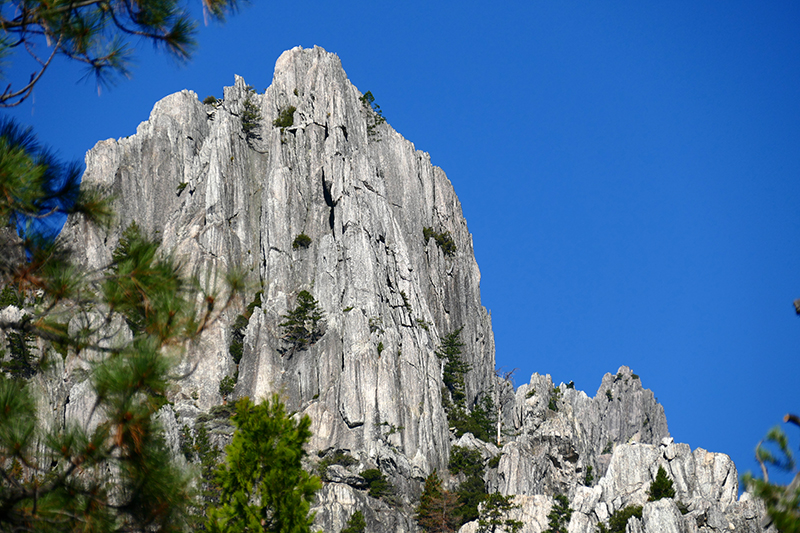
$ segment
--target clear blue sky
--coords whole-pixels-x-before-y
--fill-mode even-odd
[[[547,373],[594,396],[603,374],[628,364],[663,403],[675,439],[734,457],[740,472],[757,468],[751,456],[756,442],[788,411],[800,412],[800,322],[791,305],[800,295],[800,9],[798,2],[670,2],[656,7],[640,2],[523,1],[490,7],[477,2],[259,2],[220,25],[203,27],[194,61],[182,68],[143,45],[134,77],[99,95],[91,82],[80,82],[81,69],[61,62],[47,74],[30,102],[13,112],[66,158],[80,158],[97,140],[131,135],[158,99],[185,88],[218,97],[237,73],[261,91],[270,84],[275,60],[285,48],[319,45],[339,55],[352,82],[363,92],[371,90],[390,124],[446,171],[462,202],[482,274],[482,297],[493,316],[498,366],[517,369],[517,382],[526,382],[532,372]],[[800,432],[789,430],[793,445],[800,443]]]

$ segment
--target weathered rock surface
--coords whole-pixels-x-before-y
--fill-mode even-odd
[[[103,186],[118,198],[119,228],[107,235],[95,232],[76,221],[67,233],[77,249],[87,249],[87,267],[106,265],[122,229],[134,221],[146,232],[160,236],[163,248],[173,251],[202,279],[235,266],[246,269],[262,301],[247,326],[235,395],[260,398],[279,391],[291,408],[309,414],[313,421],[311,450],[349,449],[367,466],[378,467],[391,479],[406,504],[414,498],[421,480],[434,469],[446,470],[449,450],[449,431],[440,399],[442,363],[433,353],[442,335],[463,326],[464,359],[473,368],[466,377],[467,400],[473,401],[494,376],[494,347],[489,315],[480,303],[480,276],[458,198],[445,174],[387,124],[374,125],[374,112],[360,100],[361,94],[347,79],[338,57],[321,49],[292,49],[277,61],[273,83],[264,94],[255,94],[239,77],[217,105],[204,105],[188,90],[158,101],[149,117],[130,138],[100,142],[88,155],[84,182]],[[203,338],[203,345],[188,356],[187,368],[196,367],[174,396],[179,423],[220,402],[219,380],[236,372],[228,348],[231,328],[222,323]],[[324,313],[325,333],[309,349],[288,350],[280,324],[302,290],[311,291]],[[248,98],[264,116],[253,138],[242,131],[242,111]],[[457,252],[447,256],[433,239],[423,240],[423,227],[451,234]],[[272,121],[288,106],[296,107],[291,127],[273,127]],[[312,239],[309,247],[293,247],[293,242],[301,232]]]
[[[131,137],[100,142],[88,154],[84,182],[102,186],[117,197],[118,226],[107,234],[73,220],[62,236],[85,255],[87,268],[106,266],[124,228],[134,221],[146,232],[160,237],[163,249],[177,255],[200,280],[212,285],[220,274],[234,267],[243,269],[261,299],[244,330],[243,355],[238,367],[229,352],[237,310],[226,314],[187,356],[183,368],[191,373],[175,388],[171,406],[159,414],[177,454],[181,427],[208,418],[211,442],[222,445],[230,438],[231,426],[207,413],[222,402],[218,384],[227,376],[239,375],[233,395],[261,398],[277,391],[293,410],[312,417],[311,462],[345,449],[353,463],[324,467],[326,482],[316,501],[317,525],[325,531],[339,532],[355,510],[364,513],[370,531],[415,532],[414,510],[424,478],[435,469],[446,478],[451,445],[478,450],[487,466],[484,477],[488,490],[515,495],[524,532],[543,532],[555,493],[567,495],[574,510],[568,531],[591,533],[615,511],[630,505],[644,505],[642,518],[629,521],[630,532],[757,531],[762,509],[746,495],[737,501],[737,472],[729,457],[671,442],[663,409],[627,366],[605,376],[594,397],[538,374],[516,390],[494,376],[494,348],[490,319],[480,300],[480,276],[458,198],[444,172],[376,115],[348,80],[338,57],[317,47],[308,51],[297,47],[278,59],[272,84],[263,95],[253,92],[239,76],[216,104],[204,104],[189,90],[163,98]],[[443,362],[434,353],[443,336],[462,326],[463,360],[471,366],[465,380],[468,404],[489,393],[500,406],[502,447],[450,432],[441,400]],[[84,420],[88,386],[66,361],[40,386],[58,419]],[[281,324],[303,290],[312,293],[324,314],[318,339],[305,349],[288,344]],[[360,471],[378,467],[395,487],[394,497],[380,500],[368,496]],[[676,499],[647,503],[647,489],[662,465],[676,485]],[[423,228],[451,235],[457,251],[447,255],[434,239],[424,240]],[[249,134],[242,126],[247,101],[263,115]],[[272,121],[293,106],[292,124],[277,128]],[[310,239],[308,246],[294,243],[301,233]],[[473,533],[478,524],[469,522],[461,531]],[[681,514],[676,501],[687,505],[688,514]],[[459,479],[445,479],[451,488]]]

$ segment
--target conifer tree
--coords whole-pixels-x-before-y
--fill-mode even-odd
[[[312,344],[322,336],[322,332],[320,324],[323,317],[322,311],[317,301],[310,292],[303,290],[298,294],[296,307],[283,316],[284,321],[280,325],[284,331],[284,338],[290,345],[290,349],[292,353],[296,350],[301,350]]]
[[[758,478],[748,471],[743,477],[743,482],[749,491],[764,502],[767,512],[767,516],[762,525],[765,530],[771,523],[779,531],[783,533],[800,533],[800,473],[786,433],[777,425],[769,431],[765,439],[758,443],[756,450],[756,458],[760,465],[763,477]],[[789,474],[793,477],[788,484],[784,485],[770,480],[768,466]],[[784,418],[784,422],[790,422],[800,427],[800,417],[788,413]]]
[[[30,96],[35,85],[59,55],[85,65],[87,74],[95,76],[99,84],[108,84],[120,76],[129,76],[129,64],[134,51],[129,42],[130,37],[144,38],[180,61],[188,60],[195,47],[196,23],[186,3],[175,0],[85,0],[78,2],[63,0],[11,0],[0,4],[0,56],[8,58],[18,51],[25,51],[38,66],[30,75],[20,80],[11,80],[0,97],[0,107],[16,106]],[[237,0],[202,0],[204,18],[221,21],[238,7]],[[7,78],[7,73],[3,67],[0,72]]]
[[[656,501],[665,498],[675,498],[675,491],[672,480],[668,476],[662,465],[660,465],[655,479],[651,484],[648,490],[648,501]]]
[[[480,516],[478,520],[478,533],[495,533],[499,532],[514,533],[518,533],[522,528],[524,524],[520,521],[506,517],[512,509],[517,509],[521,506],[513,503],[514,495],[504,496],[497,492],[494,493],[489,494],[480,510]]]
[[[190,485],[189,477],[174,463],[155,415],[164,404],[175,375],[170,372],[188,345],[213,324],[241,288],[241,277],[232,274],[226,289],[204,291],[195,280],[185,279],[176,260],[159,251],[159,245],[133,226],[126,233],[110,264],[92,272],[78,266],[73,252],[54,239],[54,226],[47,217],[80,215],[85,224],[107,228],[112,220],[111,202],[101,191],[80,185],[81,165],[64,163],[36,142],[33,133],[7,118],[0,121],[0,284],[16,292],[15,311],[2,314],[0,330],[19,356],[0,373],[0,531],[61,531],[183,531]],[[133,35],[159,45],[180,59],[188,58],[193,48],[194,23],[186,7],[175,0],[89,0],[80,2],[33,0],[11,0],[0,5],[0,54],[5,58],[0,74],[16,52],[25,50],[40,66],[25,80],[10,79],[0,98],[0,107],[15,106],[27,98],[57,55],[84,63],[101,84],[115,74],[127,75],[126,62],[132,51],[125,40]],[[56,419],[31,385],[30,378],[43,370],[55,352],[85,373],[89,403],[85,421]],[[218,19],[236,7],[236,0],[203,0],[206,15]]]
[[[548,515],[548,522],[549,528],[542,533],[567,533],[567,528],[570,521],[573,510],[570,508],[568,498],[562,494],[557,494],[554,498],[554,502]]]
[[[84,357],[93,398],[84,423],[68,418],[63,426],[46,411],[40,411],[27,379],[18,375],[0,376],[0,531],[123,531],[140,530],[183,531],[186,505],[191,487],[190,479],[175,462],[163,438],[163,432],[154,415],[167,401],[167,391],[172,383],[171,370],[185,346],[217,318],[233,296],[219,302],[216,294],[208,294],[198,308],[195,285],[181,278],[175,261],[158,253],[158,244],[146,238],[132,225],[114,254],[113,265],[99,272],[79,273],[77,269],[55,270],[50,262],[36,263],[38,248],[31,263],[39,270],[20,281],[24,289],[39,288],[39,296],[22,304],[25,312],[22,319],[0,323],[3,330],[31,334],[45,344],[57,342],[66,348],[66,358]]]
[[[340,533],[364,533],[366,528],[366,522],[363,513],[360,511],[356,511],[348,520],[346,527],[342,529]]]
[[[306,454],[304,447],[310,436],[310,419],[305,415],[297,422],[286,410],[276,394],[271,400],[255,405],[246,397],[236,403],[236,412],[232,418],[237,428],[231,443],[227,448],[227,459],[217,470],[216,479],[221,488],[220,505],[209,509],[208,530],[215,533],[236,533],[244,531],[266,531],[280,533],[310,533],[314,515],[308,512],[315,493],[321,486],[320,479],[303,470],[301,461]]]
[[[416,516],[417,522],[423,530],[429,533],[446,533],[456,531],[459,525],[457,513],[458,505],[458,496],[442,487],[442,482],[435,470],[426,479]]]

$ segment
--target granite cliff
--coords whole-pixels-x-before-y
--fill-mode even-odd
[[[326,482],[317,499],[317,522],[324,531],[338,532],[356,509],[365,513],[369,531],[416,531],[414,511],[424,479],[434,470],[446,474],[452,445],[478,450],[486,464],[484,479],[489,490],[516,495],[524,532],[544,532],[555,493],[567,495],[574,511],[569,532],[592,532],[615,511],[632,504],[644,505],[642,518],[630,521],[629,531],[760,531],[761,508],[746,496],[739,500],[736,468],[727,456],[671,442],[663,409],[627,366],[605,376],[594,397],[538,374],[516,389],[496,376],[491,320],[480,299],[480,275],[458,198],[446,174],[391,127],[347,77],[337,56],[323,50],[295,48],[280,55],[271,86],[259,94],[238,77],[219,100],[203,103],[189,90],[163,98],[131,137],[100,142],[88,153],[84,182],[100,185],[116,196],[119,221],[112,232],[96,232],[77,219],[62,236],[85,255],[87,269],[107,264],[124,228],[134,221],[147,233],[160,237],[163,249],[180,257],[188,270],[211,283],[218,273],[234,267],[246,270],[253,312],[237,331],[235,311],[210,330],[184,361],[185,374],[161,414],[177,454],[181,427],[189,427],[223,401],[219,384],[226,378],[236,383],[230,396],[260,398],[277,391],[291,409],[312,417],[311,467],[340,451],[356,462],[324,467]],[[499,408],[501,446],[451,431],[442,403],[443,361],[434,354],[444,336],[462,327],[466,405],[474,406],[488,396]],[[67,366],[55,370],[49,400],[64,417],[82,420],[87,387]],[[320,315],[310,343],[291,343],[282,324],[305,294],[315,298]],[[676,484],[676,499],[647,503],[647,489],[662,465]],[[378,468],[396,489],[390,500],[369,497],[360,471]],[[213,437],[220,446],[230,436],[230,425],[214,425]],[[238,333],[241,343],[240,361],[229,350]],[[475,522],[464,525],[462,531],[476,531]]]

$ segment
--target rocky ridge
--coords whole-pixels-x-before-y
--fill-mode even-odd
[[[212,328],[183,364],[190,370],[161,414],[177,454],[180,430],[223,402],[218,384],[226,377],[237,377],[232,397],[262,397],[278,391],[292,409],[312,417],[311,467],[338,451],[354,458],[354,464],[329,466],[322,472],[327,480],[316,501],[317,523],[324,531],[339,532],[355,510],[363,511],[370,531],[415,531],[414,510],[424,478],[434,470],[445,474],[452,445],[479,450],[486,464],[484,479],[489,490],[515,495],[525,532],[544,532],[554,494],[566,494],[574,511],[569,532],[592,532],[615,511],[630,505],[644,505],[642,519],[631,519],[628,531],[760,531],[761,508],[746,494],[739,500],[736,468],[727,456],[671,442],[663,409],[627,366],[605,376],[594,397],[538,374],[515,390],[496,376],[490,316],[480,303],[480,275],[458,198],[444,172],[380,118],[347,78],[338,57],[320,48],[293,48],[279,57],[271,86],[259,94],[238,77],[214,103],[201,103],[194,92],[185,91],[163,98],[130,138],[101,141],[88,154],[84,182],[103,186],[118,198],[119,225],[106,234],[73,221],[63,235],[77,249],[86,250],[86,267],[106,265],[123,229],[133,221],[181,258],[191,271],[206,281],[234,266],[244,268],[258,300],[244,330],[239,367],[229,351],[236,312]],[[471,367],[464,381],[469,406],[489,395],[500,408],[500,446],[451,431],[441,400],[443,362],[434,353],[443,336],[462,327],[463,358]],[[281,325],[304,291],[314,295],[322,312],[318,340],[301,349],[288,343]],[[87,387],[67,366],[53,370],[60,384],[49,400],[63,417],[82,420],[80,406],[87,404]],[[360,471],[379,468],[395,487],[394,498],[370,498]],[[661,464],[675,482],[675,499],[647,503],[647,490]],[[454,253],[427,236],[425,229],[453,238]],[[229,425],[217,423],[213,436],[221,446],[230,436]],[[463,525],[462,532],[476,531],[475,522]],[[687,506],[682,515],[676,501]]]

